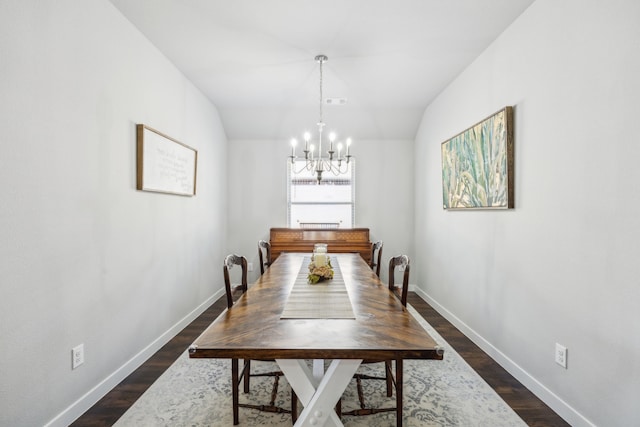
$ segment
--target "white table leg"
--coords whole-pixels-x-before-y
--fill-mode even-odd
[[[318,384],[324,375],[324,359],[314,359],[313,362],[313,377],[318,380]]]
[[[276,360],[290,384],[295,391],[304,408],[295,425],[297,427],[315,427],[328,426],[339,427],[343,425],[335,412],[334,408],[356,371],[362,360],[342,359],[333,360],[318,385],[312,373],[309,369],[304,360],[282,359]]]

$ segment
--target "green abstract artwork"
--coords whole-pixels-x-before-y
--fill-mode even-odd
[[[442,158],[443,205],[444,209],[509,209],[514,207],[513,174],[514,155],[513,150],[513,108],[508,106],[443,143],[441,148]]]

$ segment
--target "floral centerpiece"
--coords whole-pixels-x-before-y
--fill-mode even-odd
[[[329,257],[323,254],[319,256],[317,254],[312,257],[312,261],[310,263],[308,267],[309,269],[308,280],[310,284],[315,284],[321,281],[325,280],[329,280],[333,278],[334,273]]]

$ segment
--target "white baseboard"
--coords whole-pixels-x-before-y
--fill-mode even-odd
[[[89,409],[117,385],[140,366],[171,339],[200,315],[214,302],[222,296],[223,290],[219,290],[169,329],[128,361],[54,418],[47,423],[44,427],[66,427],[72,423]]]
[[[437,311],[493,359],[553,410],[573,427],[596,427],[595,425],[527,372],[488,341],[477,333],[460,319],[428,295],[419,287],[413,285],[409,288],[417,293],[421,298],[427,302]]]

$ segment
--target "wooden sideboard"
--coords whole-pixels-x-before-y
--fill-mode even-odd
[[[274,261],[282,252],[312,252],[315,243],[327,243],[329,253],[359,253],[364,260],[369,264],[371,253],[371,245],[368,228],[337,229],[281,228],[271,228],[270,233],[271,254]]]

